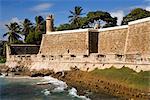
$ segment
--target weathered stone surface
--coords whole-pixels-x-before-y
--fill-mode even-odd
[[[150,21],[145,21],[147,22],[140,23],[129,25],[129,29],[127,30],[129,30],[128,34],[127,43],[127,48],[126,53],[129,54],[138,54],[136,53],[141,54],[150,54]]]
[[[98,46],[99,48],[98,50],[100,54],[123,54],[124,52],[126,37],[128,30],[127,28],[122,28],[124,29],[120,29],[105,31],[103,31],[99,33],[99,42]]]
[[[54,22],[53,15],[49,15],[48,17],[47,15],[46,22],[46,35],[48,31],[49,32],[50,32],[54,30],[53,25],[53,20]]]
[[[52,34],[44,35],[41,46],[40,51],[41,54],[58,55],[65,55],[74,54],[74,55],[78,54],[83,55],[87,53],[87,34],[88,36],[87,32],[81,32],[77,33],[73,33],[57,34]]]

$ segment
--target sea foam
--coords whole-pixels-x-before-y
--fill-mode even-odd
[[[71,95],[71,96],[79,98],[83,100],[91,100],[85,96],[81,96],[77,95],[77,90],[74,88],[71,89],[67,91],[69,91],[69,95]]]
[[[67,89],[68,86],[67,86],[66,82],[64,82],[55,78],[54,78],[50,76],[45,76],[43,80],[47,82],[42,82],[44,83],[48,84],[46,83],[53,84],[55,86],[56,86],[51,92],[62,92],[66,89]],[[81,96],[77,95],[77,90],[74,88],[72,88],[68,90],[70,96],[79,98],[83,100],[91,100],[85,96]],[[50,93],[50,92],[46,92],[49,93]],[[44,94],[45,94],[45,93],[44,92]]]
[[[0,74],[0,77],[5,77],[6,76],[3,72],[1,76]]]
[[[52,90],[52,92],[63,92],[65,88],[66,89],[68,87],[66,83],[67,82],[64,82],[55,78],[49,76],[45,76],[47,77],[44,77],[44,81],[45,80],[49,83],[54,85],[55,86],[57,87],[53,89],[55,90]]]
[[[50,94],[50,91],[48,89],[44,89],[44,90],[40,92],[44,93],[45,96],[46,94],[46,96]]]

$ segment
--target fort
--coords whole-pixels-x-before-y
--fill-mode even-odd
[[[109,68],[113,66],[117,68],[128,67],[138,72],[142,71],[150,71],[150,17],[145,18],[130,22],[126,25],[107,28],[94,29],[94,28],[85,29],[81,29],[61,31],[53,31],[53,23],[54,19],[51,15],[46,18],[46,34],[43,34],[42,40],[40,46],[36,45],[13,45],[7,46],[7,57],[6,66],[11,67],[22,66],[30,68],[30,70],[50,69],[56,72],[67,70],[76,67],[84,71],[90,71],[96,68],[102,69]]]

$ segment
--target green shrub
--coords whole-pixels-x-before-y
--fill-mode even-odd
[[[0,63],[5,63],[6,62],[6,58],[5,58],[1,56],[0,57]]]

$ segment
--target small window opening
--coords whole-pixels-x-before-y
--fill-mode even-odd
[[[43,59],[45,56],[46,55],[42,55]]]
[[[121,59],[123,56],[124,55],[116,55],[117,58]]]
[[[89,56],[87,55],[83,55],[84,58]]]
[[[64,55],[60,55],[58,56],[62,58],[63,56]]]
[[[98,59],[99,57],[103,58],[107,56],[103,55],[97,55]]]
[[[72,57],[77,57],[74,55],[69,55]]]
[[[70,52],[68,48],[67,52],[69,53]]]

